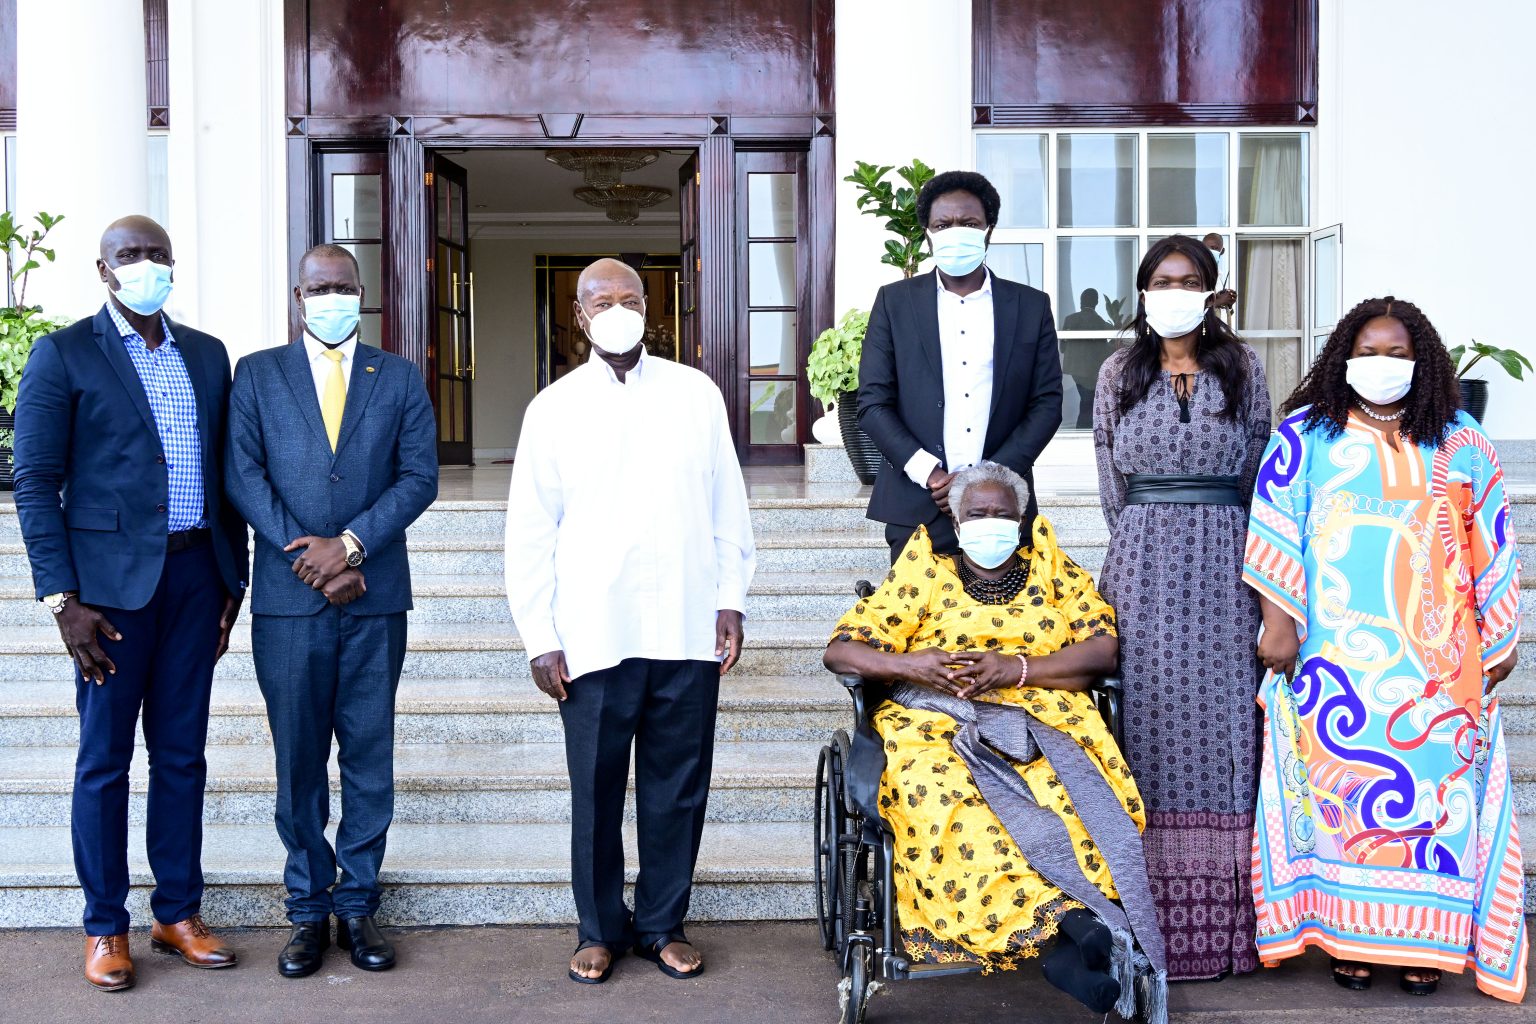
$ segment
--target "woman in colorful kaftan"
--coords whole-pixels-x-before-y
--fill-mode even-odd
[[[1496,687],[1515,665],[1519,626],[1519,567],[1501,469],[1480,425],[1460,410],[1454,368],[1434,327],[1414,305],[1388,297],[1363,302],[1342,319],[1310,373],[1282,409],[1286,415],[1265,454],[1255,486],[1244,577],[1261,595],[1264,624],[1257,650],[1268,671],[1260,691],[1265,727],[1253,870],[1259,959],[1270,965],[1317,945],[1334,957],[1334,980],[1352,990],[1370,985],[1373,964],[1399,967],[1401,987],[1421,996],[1434,992],[1442,972],[1472,968],[1480,990],[1517,1003],[1527,986],[1522,863]]]

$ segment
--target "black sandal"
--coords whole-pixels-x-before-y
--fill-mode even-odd
[[[637,943],[632,951],[638,956],[656,964],[661,972],[671,978],[679,980],[688,980],[703,975],[706,964],[701,960],[697,968],[691,971],[681,971],[666,963],[661,955],[661,951],[671,944],[677,942],[689,943],[687,939],[681,935],[660,940],[649,948]]]
[[[1432,968],[1410,968],[1401,968],[1400,977],[1400,985],[1404,991],[1416,996],[1430,996],[1437,992],[1441,977],[1441,970]],[[1422,975],[1433,973],[1436,977],[1431,981],[1412,981],[1407,977],[1410,972]]]
[[[568,970],[569,979],[579,984],[596,985],[606,982],[611,975],[617,961],[623,954],[623,949],[615,950],[605,943],[593,941],[581,943],[573,952],[572,956],[586,949],[593,948],[605,948],[610,954],[610,960],[608,965],[602,973],[596,977],[587,977],[580,974],[573,967]]]
[[[1369,970],[1371,965],[1361,962],[1349,961],[1332,958],[1332,972],[1335,983],[1352,991],[1367,991],[1371,986],[1373,978],[1369,974],[1363,977],[1356,976],[1354,972],[1358,969],[1365,968]],[[1340,973],[1341,968],[1347,969],[1348,973]]]

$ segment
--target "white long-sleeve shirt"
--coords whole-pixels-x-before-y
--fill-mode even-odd
[[[952,472],[982,461],[993,391],[995,331],[992,274],[987,270],[982,288],[963,297],[945,288],[941,277],[935,273],[938,284],[938,314],[944,401],[944,460],[924,449],[918,449],[903,468],[907,476],[924,488],[933,470],[942,463]]]
[[[755,550],[744,483],[720,393],[707,376],[693,369],[644,354],[622,383],[603,361],[594,357],[541,392],[527,408],[515,458],[508,505],[505,568],[511,612],[530,659],[561,649],[573,678],[612,666],[626,659],[715,660],[715,622],[718,609],[743,611],[755,564]]]

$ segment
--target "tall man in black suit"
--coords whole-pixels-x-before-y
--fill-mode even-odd
[[[22,377],[15,412],[15,502],[37,595],[52,613],[73,662],[80,727],[72,807],[74,862],[85,896],[85,977],[96,989],[119,992],[136,981],[127,935],[129,774],[140,717],[150,766],[145,847],[154,877],[152,946],[203,969],[233,966],[237,958],[202,922],[202,817],[206,770],[204,753],[215,664],[226,650],[248,578],[246,529],[239,515],[223,498],[223,451],[230,383],[229,359],[221,341],[171,320],[160,311],[172,289],[172,247],[165,229],[145,216],[115,221],[102,235],[97,269],[109,293],[99,313],[36,341]]]
[[[886,456],[870,501],[868,517],[885,523],[893,562],[918,525],[926,525],[936,551],[954,552],[957,542],[947,505],[949,486],[957,471],[985,460],[1007,465],[1032,485],[1026,523],[1037,513],[1031,468],[1061,422],[1062,372],[1050,300],[1044,292],[993,276],[983,262],[1002,205],[996,189],[979,173],[952,171],[937,175],[918,193],[917,215],[928,231],[937,270],[881,287],[875,301],[863,345],[859,376],[859,423]]]

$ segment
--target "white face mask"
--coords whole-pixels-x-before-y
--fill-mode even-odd
[[[147,316],[156,313],[164,306],[172,291],[172,267],[146,259],[137,262],[125,264],[108,270],[121,287],[114,291],[108,283],[109,292],[115,296],[122,305],[139,314]]]
[[[1365,356],[1347,359],[1346,381],[1360,397],[1375,405],[1389,405],[1405,397],[1411,389],[1415,361],[1388,356]]]
[[[959,546],[970,560],[983,568],[992,569],[1001,566],[1021,546],[1020,522],[1011,519],[989,518],[960,522],[956,529]]]
[[[642,339],[645,329],[645,318],[638,312],[622,306],[614,306],[594,316],[589,316],[586,332],[591,341],[597,348],[610,355],[622,355],[631,351]]]
[[[1197,292],[1179,288],[1142,292],[1143,303],[1148,325],[1161,338],[1176,338],[1185,336],[1197,328],[1205,315],[1207,302],[1214,293],[1209,291]]]

